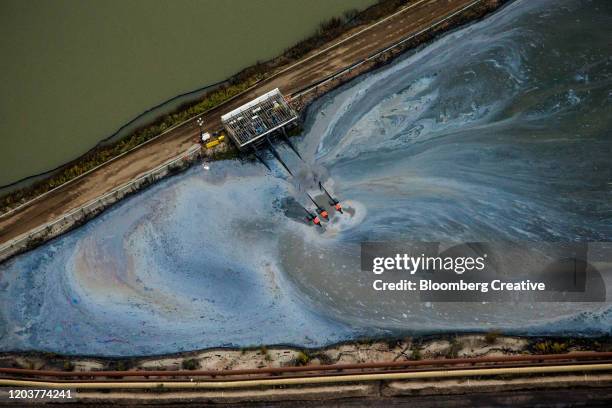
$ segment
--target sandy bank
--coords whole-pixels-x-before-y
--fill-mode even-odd
[[[535,338],[504,336],[496,332],[483,334],[468,334],[453,336],[410,337],[387,339],[354,341],[341,343],[322,348],[306,348],[275,346],[254,346],[250,348],[218,348],[160,356],[127,358],[107,358],[68,356],[42,352],[6,353],[0,355],[0,367],[8,367],[44,370],[86,371],[91,370],[165,370],[231,370],[276,367],[307,366],[417,360],[425,360],[472,357],[492,357],[527,354],[552,354],[585,351],[612,351],[612,341],[609,337],[592,339],[562,338]]]

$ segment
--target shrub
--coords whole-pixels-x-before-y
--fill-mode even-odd
[[[449,347],[446,352],[446,357],[449,358],[457,358],[459,353],[462,349],[462,345],[458,342],[456,338],[453,338],[450,342]]]
[[[304,366],[307,365],[311,358],[310,358],[309,354],[305,351],[300,351],[297,356],[296,359],[296,365]]]
[[[550,346],[550,342],[546,341],[547,342],[540,342],[535,344],[534,347],[536,351],[544,354],[548,353]]]
[[[327,353],[323,352],[319,352],[309,357],[312,359],[318,359],[321,365],[330,365],[334,363],[332,359]]]
[[[560,354],[566,352],[569,347],[567,343],[561,342],[552,342],[548,340],[547,341],[539,342],[534,345],[535,351],[544,354]]]
[[[334,31],[342,27],[343,22],[343,18],[337,17],[332,17],[327,21],[320,24],[320,28],[319,29],[320,33],[324,35],[327,33]]]
[[[199,360],[193,359],[182,360],[182,368],[186,370],[195,370],[199,368],[201,366],[200,365],[198,361]]]
[[[555,342],[551,345],[551,352],[554,354],[559,354],[567,352],[568,346],[566,343],[561,343]]]
[[[488,332],[487,332],[484,337],[485,342],[490,345],[496,343],[496,342],[498,338],[501,334],[501,332],[497,330],[493,330]]]
[[[350,22],[356,18],[358,16],[359,12],[357,9],[351,9],[344,12],[343,16],[346,22]]]
[[[390,351],[402,343],[398,340],[396,339],[387,339],[385,342]]]
[[[128,369],[128,365],[125,361],[121,361],[121,360],[116,363],[115,368],[116,371],[125,371]]]
[[[420,349],[421,348],[415,345],[411,350],[411,352],[410,359],[413,360],[417,361],[422,359],[422,354]]]

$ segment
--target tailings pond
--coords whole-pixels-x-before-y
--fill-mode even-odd
[[[302,164],[288,148],[278,147],[296,174],[292,179],[269,156],[272,172],[256,162],[223,161],[197,166],[129,198],[81,228],[0,265],[0,349],[107,355],[144,355],[227,345],[240,346],[286,343],[314,346],[369,335],[500,329],[515,334],[609,334],[612,323],[610,303],[481,302],[451,303],[421,302],[409,293],[389,294],[371,290],[372,274],[359,269],[359,243],[366,240],[479,241],[612,241],[612,42],[612,4],[607,1],[523,1],[516,1],[483,21],[453,32],[375,72],[366,75],[315,102],[309,109],[303,135],[294,139],[306,162]],[[315,188],[318,177],[345,203],[346,214],[334,215],[324,230],[307,225],[295,202],[309,205],[303,191]],[[612,288],[610,276],[604,276],[604,286]]]

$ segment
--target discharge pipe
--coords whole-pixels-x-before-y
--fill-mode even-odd
[[[283,130],[283,136],[284,140],[287,144],[302,161],[304,161],[302,157],[294,146],[289,139],[289,138],[284,131],[284,128]]]
[[[277,151],[275,149],[267,136],[266,135],[266,140],[268,144],[269,149],[275,157],[287,171],[292,177],[293,175],[293,174],[288,167],[281,158]]]
[[[270,172],[271,170],[271,168],[269,166],[263,159],[259,154],[259,152],[255,146],[253,146],[253,152],[255,156],[261,164],[262,163]]]

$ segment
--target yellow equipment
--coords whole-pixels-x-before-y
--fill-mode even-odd
[[[215,139],[211,140],[204,145],[209,149],[216,146],[225,140],[225,134],[223,133],[215,132],[214,135],[220,135]]]
[[[218,139],[211,141],[207,143],[206,144],[206,148],[210,149],[211,148],[219,144],[220,143]]]

